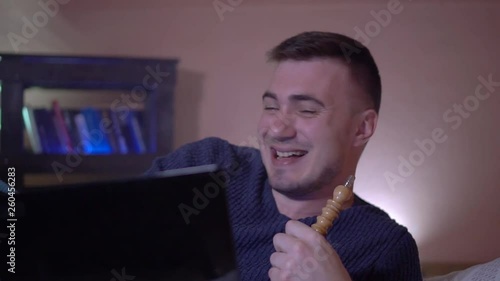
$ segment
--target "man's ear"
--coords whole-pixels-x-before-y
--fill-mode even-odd
[[[364,146],[369,140],[375,131],[378,119],[378,113],[373,109],[367,109],[358,114],[355,121],[356,125],[357,125],[353,143],[353,146],[357,147],[358,146]]]

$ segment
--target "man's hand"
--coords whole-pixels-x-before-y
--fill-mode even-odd
[[[285,233],[279,233],[274,236],[273,243],[276,251],[271,255],[270,260],[272,267],[268,273],[271,281],[303,281],[307,280],[322,281],[351,281],[349,274],[343,265],[338,255],[325,238],[310,227],[298,221],[290,220],[285,227]]]

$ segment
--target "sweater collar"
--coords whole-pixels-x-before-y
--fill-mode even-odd
[[[272,192],[272,188],[269,182],[269,179],[267,178],[264,185],[264,189],[262,193],[262,201],[265,209],[268,214],[273,217],[277,219],[286,220],[286,221],[291,220],[288,216],[281,214],[278,209]],[[365,201],[360,198],[354,193],[354,202],[351,208],[367,204]],[[309,217],[302,218],[298,220],[308,225],[312,225],[316,220],[316,216],[311,216]]]
[[[281,214],[278,209],[273,195],[272,192],[272,188],[269,182],[269,179],[266,179],[264,186],[263,195],[263,203],[268,213],[269,214],[282,220],[286,220],[287,221],[292,219],[287,216],[282,214]],[[312,225],[315,221],[316,220],[316,216],[310,216],[312,217],[307,217],[299,219],[298,220],[308,225]]]

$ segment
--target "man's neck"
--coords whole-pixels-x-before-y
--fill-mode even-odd
[[[272,193],[275,200],[278,211],[282,214],[290,218],[295,220],[307,217],[318,216],[322,214],[322,208],[326,206],[328,199],[332,199],[334,190],[338,184],[326,187],[305,196],[298,198],[294,198],[281,193],[273,189],[272,188]],[[354,197],[353,197],[341,207],[344,209],[351,207],[353,203]]]

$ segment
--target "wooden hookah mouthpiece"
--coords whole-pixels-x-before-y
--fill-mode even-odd
[[[352,199],[353,192],[352,190],[353,184],[355,177],[352,175],[348,177],[345,185],[338,185],[334,190],[333,199],[328,199],[327,204],[322,210],[322,214],[319,216],[317,216],[317,222],[311,226],[315,230],[324,236],[327,235],[326,234],[333,224],[334,220],[338,217],[343,205]]]

